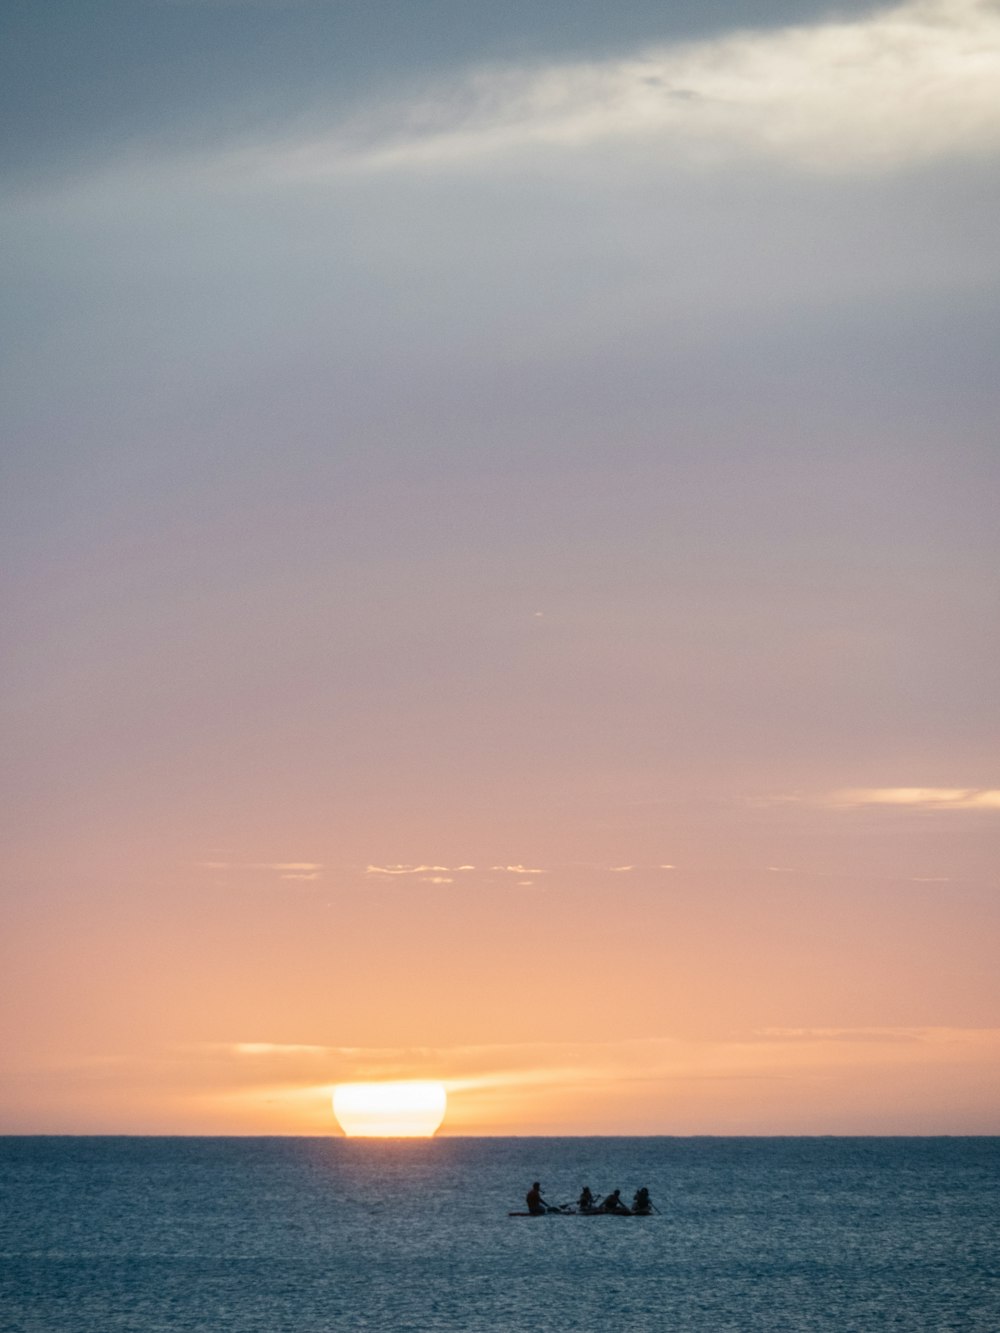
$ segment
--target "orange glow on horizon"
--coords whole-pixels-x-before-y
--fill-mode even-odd
[[[347,1137],[432,1137],[443,1121],[447,1107],[447,1095],[443,1084],[435,1081],[407,1081],[400,1082],[340,1084],[333,1093],[333,1113]]]

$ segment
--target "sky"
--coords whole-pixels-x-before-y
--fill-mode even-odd
[[[810,0],[510,0],[11,0],[0,42],[4,638],[0,1133],[336,1134],[329,1094],[343,1081],[442,1080],[450,1134],[1000,1133],[1000,711],[997,694],[1000,444],[1000,6],[992,0],[911,0],[892,6]]]

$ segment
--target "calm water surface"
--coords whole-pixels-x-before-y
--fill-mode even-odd
[[[286,1139],[9,1138],[0,1140],[0,1328],[5,1333],[226,1333],[331,1333],[336,1330],[561,1330],[656,1329],[704,1333],[751,1330],[997,1333],[1000,1328],[1000,1139],[443,1139],[428,1142]],[[508,1219],[535,1177],[551,1202],[573,1198],[585,1182],[599,1192],[649,1185],[660,1217]]]

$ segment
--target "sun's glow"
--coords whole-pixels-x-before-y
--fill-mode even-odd
[[[347,1137],[431,1137],[443,1121],[447,1104],[446,1090],[442,1083],[431,1081],[406,1081],[378,1083],[350,1083],[337,1086],[333,1095],[333,1112]]]

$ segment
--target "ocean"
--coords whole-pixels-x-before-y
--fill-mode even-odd
[[[409,1140],[11,1137],[0,1139],[0,1328],[5,1333],[326,1333],[342,1330],[668,1330],[672,1333],[765,1333],[996,1332],[1000,1329],[1000,1138],[538,1138]],[[598,1193],[647,1185],[660,1213],[647,1218],[577,1217],[511,1218],[535,1178],[551,1203],[572,1200],[586,1182]]]

